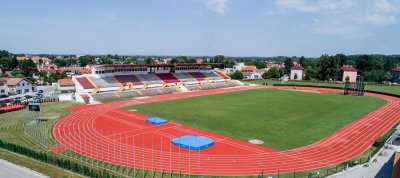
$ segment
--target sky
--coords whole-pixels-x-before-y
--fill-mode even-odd
[[[39,0],[6,0],[1,2],[0,15],[0,49],[7,50],[13,53],[45,54],[109,54],[132,55],[181,55],[188,56],[205,55],[212,56],[220,54],[227,56],[299,56],[317,57],[323,54],[400,54],[400,0]]]

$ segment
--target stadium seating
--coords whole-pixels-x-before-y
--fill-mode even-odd
[[[197,81],[197,80],[188,74],[186,73],[175,73],[174,75],[180,80],[184,82],[193,82]]]
[[[157,76],[166,83],[178,83],[181,81],[179,80],[173,75],[169,73],[160,73],[158,74],[154,74]]]
[[[135,86],[139,85],[143,85],[143,83],[134,75],[118,75],[114,77],[119,81],[119,82],[125,86],[127,86],[127,83],[130,82]]]
[[[231,87],[239,86],[240,85],[234,82],[230,81],[228,82],[226,82],[226,86]]]
[[[148,84],[163,84],[164,82],[158,78],[158,77],[153,74],[140,74],[135,76],[140,80],[143,81]]]
[[[107,88],[116,87],[120,87],[119,83],[116,82],[113,77],[100,78],[96,78],[92,77],[90,78],[93,83],[97,86],[101,88]]]
[[[99,93],[90,95],[93,97],[94,101],[95,100],[99,101],[109,99],[113,99],[120,98],[113,92],[105,92],[103,93]]]
[[[176,92],[178,92],[177,88],[173,87],[168,87],[170,88],[163,88],[159,89],[161,90],[163,94],[170,94]]]
[[[224,83],[226,82],[218,82],[214,84],[213,85],[217,88],[224,88],[228,86]]]
[[[231,78],[222,72],[218,71],[215,72],[220,76],[225,79],[229,79]]]
[[[187,73],[190,75],[196,79],[196,80],[201,81],[205,80],[206,76],[202,73],[198,72],[189,72],[191,73]]]
[[[95,87],[86,77],[82,77],[80,78],[76,78],[76,79],[79,83],[84,89],[94,89]]]
[[[205,75],[209,78],[211,78],[213,80],[221,80],[225,79],[223,78],[212,71],[208,73],[202,73]]]
[[[211,89],[217,88],[216,87],[210,84],[201,84],[200,86],[202,90]]]

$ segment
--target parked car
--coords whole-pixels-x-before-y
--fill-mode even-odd
[[[11,99],[3,99],[5,100],[1,100],[0,102],[3,103],[10,103],[11,101]]]
[[[41,94],[45,92],[42,90],[39,90],[36,92]]]
[[[0,98],[7,98],[8,96],[4,94],[2,95],[0,95]]]
[[[25,95],[25,98],[30,99],[28,98],[32,98],[32,96],[30,95]]]
[[[43,97],[43,95],[39,93],[36,93],[34,96],[34,98],[39,98],[39,99]]]

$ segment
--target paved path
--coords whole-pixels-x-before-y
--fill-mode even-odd
[[[44,178],[48,177],[41,174],[28,169],[14,164],[7,161],[3,160],[0,159],[0,177],[3,178]]]
[[[357,166],[347,171],[342,172],[332,176],[329,178],[349,178],[347,177],[356,178],[384,178],[391,177],[392,170],[393,166],[394,154],[395,150],[400,149],[400,147],[398,146],[388,145],[394,149],[382,149],[380,153],[383,155],[379,157],[377,153],[371,160],[371,164],[370,162],[367,167],[363,165]],[[376,158],[376,161],[372,161],[375,160]]]

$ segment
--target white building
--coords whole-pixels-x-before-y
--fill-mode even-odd
[[[28,80],[24,78],[2,78],[2,79],[7,81],[8,91],[10,93],[16,94],[29,93],[33,92],[33,88],[32,83]]]
[[[299,64],[295,64],[291,69],[290,78],[290,80],[302,80],[303,78],[303,72],[304,68]]]
[[[8,90],[7,81],[3,79],[0,78],[0,96],[4,95],[8,96]]]

